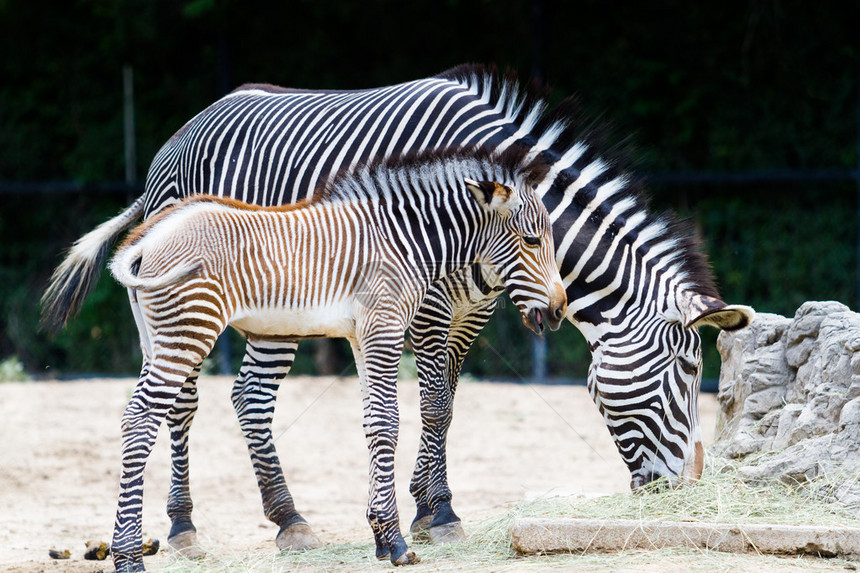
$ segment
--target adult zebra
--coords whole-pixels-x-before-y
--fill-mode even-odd
[[[432,148],[485,145],[500,151],[519,145],[552,165],[536,190],[551,214],[557,257],[569,301],[567,317],[585,335],[592,352],[588,387],[631,474],[631,487],[641,486],[661,476],[698,478],[703,463],[697,401],[702,359],[697,327],[705,323],[729,330],[744,327],[752,317],[751,308],[725,305],[718,296],[705,260],[687,231],[675,221],[650,215],[635,181],[593,147],[565,103],[549,114],[544,101],[530,94],[522,96],[515,82],[481,67],[461,66],[434,77],[378,89],[347,91],[311,91],[247,85],[211,105],[182,127],[157,154],[148,172],[145,195],[124,212],[81,238],[55,273],[45,299],[45,322],[61,326],[81,303],[100,270],[108,244],[142,214],[148,218],[183,197],[199,193],[229,195],[236,189],[245,190],[235,198],[262,205],[294,202],[330,174],[371,157]],[[493,311],[498,290],[478,271],[433,285],[410,328],[421,382],[422,437],[411,489],[417,505],[412,535],[441,539],[463,536],[447,482],[445,445],[462,358]],[[291,366],[296,347],[295,340],[249,343],[232,396],[258,479],[266,516],[280,527],[277,542],[280,549],[310,547],[320,543],[293,505],[274,447],[270,427],[277,387]],[[196,541],[188,482],[187,433],[197,406],[194,383],[188,383],[168,416],[174,470],[167,508],[173,524],[169,538],[174,547],[192,547]]]

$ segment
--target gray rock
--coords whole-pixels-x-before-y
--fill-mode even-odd
[[[717,344],[723,361],[718,398],[720,403],[717,440],[712,449],[716,454],[740,459],[746,464],[739,471],[745,480],[776,478],[789,482],[806,483],[820,476],[845,476],[844,481],[829,482],[827,496],[860,514],[860,314],[852,312],[843,303],[831,302],[805,302],[791,319],[761,312],[747,329],[732,333],[721,333]]]
[[[802,404],[786,404],[783,408],[779,410],[779,418],[777,432],[775,437],[771,445],[771,449],[780,450],[787,448],[790,444],[790,438],[795,422],[803,410]]]
[[[784,404],[784,400],[786,389],[782,386],[768,388],[755,392],[750,393],[745,402],[741,413],[743,417],[759,420],[772,411],[781,408]]]
[[[817,339],[821,321],[829,315],[849,311],[849,307],[834,301],[827,301],[823,302],[806,302],[797,311],[788,330],[786,341],[786,358],[789,365],[796,368],[807,360],[815,340]]]
[[[833,436],[825,436],[802,444],[796,444],[780,452],[767,456],[756,458],[754,464],[740,467],[739,474],[743,479],[755,481],[765,479],[776,478],[788,483],[804,483],[823,474],[820,457],[820,451],[832,445]]]
[[[860,398],[854,398],[844,404],[840,413],[838,430],[841,432],[856,432],[860,431]]]
[[[760,438],[760,434],[754,427],[773,405],[781,404],[786,391],[786,379],[794,377],[785,360],[782,339],[791,322],[788,318],[773,314],[758,313],[753,323],[747,328],[737,331],[730,336],[719,335],[718,347],[723,359],[718,397],[721,408],[721,416],[718,425],[718,432],[724,439],[717,449],[735,452],[731,455],[746,455],[752,446],[754,450],[761,446],[751,444]],[[730,440],[733,435],[745,443],[732,445],[724,440]]]
[[[780,409],[775,409],[769,412],[764,416],[763,416],[758,425],[758,430],[761,435],[766,438],[775,438],[778,432],[780,417],[785,408],[778,408]],[[769,445],[763,447],[770,449]]]

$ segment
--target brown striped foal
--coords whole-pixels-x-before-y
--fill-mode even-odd
[[[495,271],[530,329],[558,328],[566,310],[566,297],[555,261],[549,216],[532,187],[535,171],[515,156],[451,152],[395,159],[339,176],[309,200],[288,206],[263,208],[203,195],[186,200],[136,228],[119,248],[109,267],[117,280],[134,291],[133,304],[145,360],[139,381],[123,417],[122,476],[112,550],[117,571],[141,571],[141,516],[144,466],[158,429],[186,381],[193,375],[227,326],[232,326],[251,339],[294,339],[304,337],[346,337],[351,343],[359,375],[364,413],[364,427],[371,458],[368,518],[376,539],[377,555],[399,565],[418,562],[401,535],[394,491],[394,455],[398,434],[396,375],[406,330],[431,283],[478,262]]]

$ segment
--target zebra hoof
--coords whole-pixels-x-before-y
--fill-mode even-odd
[[[193,560],[201,559],[207,555],[199,546],[197,542],[196,531],[190,530],[178,534],[168,539],[168,544],[172,550],[183,557]]]
[[[467,539],[460,521],[444,524],[431,527],[427,530],[430,542],[437,545],[460,542]]]
[[[116,565],[115,573],[145,573],[146,569],[142,563],[137,564],[132,564]]]
[[[377,545],[375,555],[377,560],[381,561],[390,559],[390,550],[386,547],[381,547]]]
[[[296,551],[314,549],[320,547],[322,543],[307,523],[299,522],[281,528],[276,538],[277,547],[282,551]]]
[[[421,560],[414,552],[410,551],[406,551],[396,559],[392,559],[392,563],[396,566],[410,565],[419,563]]]
[[[410,528],[410,532],[413,542],[424,543],[428,543],[432,542],[430,532],[431,524],[433,520],[433,515],[426,515],[426,516],[416,519],[412,524]]]

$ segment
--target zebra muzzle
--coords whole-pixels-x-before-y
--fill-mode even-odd
[[[546,308],[542,309],[534,308],[530,309],[527,314],[524,314],[522,319],[525,326],[537,334],[542,334],[545,326],[554,331],[558,330],[564,318],[566,307],[566,303],[553,308]]]
[[[546,320],[546,325],[553,331],[560,329],[561,324],[564,319],[567,308],[566,297],[564,297],[563,302],[547,309],[545,320]]]
[[[527,314],[523,316],[523,324],[538,335],[542,334],[544,328],[543,321],[543,314],[541,310],[536,308],[531,308]]]

